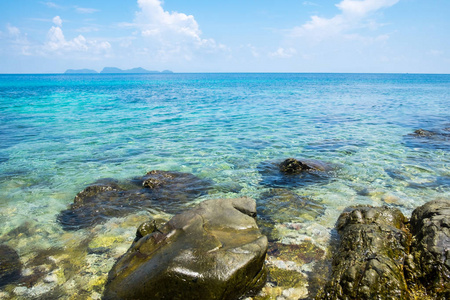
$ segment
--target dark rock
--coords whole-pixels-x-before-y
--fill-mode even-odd
[[[116,194],[115,192],[121,191],[121,189],[118,185],[116,181],[105,179],[100,180],[94,183],[94,184],[87,187],[82,191],[77,194],[74,199],[73,208],[81,207],[88,204],[88,203],[95,202],[96,197],[99,197],[100,194],[106,194],[109,192],[114,192],[108,194]]]
[[[411,230],[415,238],[414,239],[411,248],[411,254],[408,261],[407,276],[412,285],[419,289],[422,287],[426,290],[426,294],[431,295],[436,299],[450,299],[450,200],[436,200],[427,203],[414,211],[411,218]]]
[[[338,248],[333,258],[331,278],[323,290],[319,292],[316,299],[412,299],[403,272],[403,265],[410,245],[411,237],[405,226],[407,220],[399,210],[385,207],[372,207],[365,206],[352,209],[341,214],[336,225],[341,240]]]
[[[161,171],[151,171],[144,176],[133,181],[134,184],[120,185],[117,181],[109,179],[103,179],[87,187],[75,196],[74,202],[69,209],[62,211],[57,218],[65,230],[76,230],[94,225],[103,222],[112,217],[120,217],[144,209],[158,209],[170,213],[175,213],[180,212],[185,204],[206,193],[211,185],[210,181],[201,179],[194,175],[188,173]]]
[[[153,193],[154,197],[162,201],[170,200],[172,202],[176,201],[185,203],[207,193],[211,186],[211,182],[200,178],[192,174],[188,173],[166,171],[154,170],[147,173],[142,179],[142,186],[149,189]]]
[[[323,162],[315,160],[298,160],[293,158],[289,158],[283,161],[269,161],[261,163],[257,168],[262,178],[261,184],[270,187],[297,187],[324,182],[326,182],[331,178],[332,166]]]
[[[436,133],[434,132],[422,129],[417,129],[419,130],[415,130],[413,135],[417,136],[418,137],[430,137],[436,135]]]
[[[152,207],[172,214],[179,213],[182,206],[199,197],[206,194],[211,189],[212,185],[211,181],[201,178],[189,173],[153,170],[141,178],[143,187],[145,188],[145,191],[151,193],[151,197],[153,200]]]
[[[312,167],[310,167],[306,164],[300,161],[293,158],[289,158],[285,160],[280,164],[280,170],[282,173],[289,174],[298,174],[304,171],[312,169]]]
[[[145,236],[153,233],[159,231],[165,221],[161,219],[156,219],[148,221],[147,221],[141,224],[138,228],[136,232],[136,236],[135,241],[136,242]]]
[[[243,295],[257,292],[265,283],[267,274],[264,263],[267,247],[267,238],[261,234],[253,217],[256,213],[256,205],[254,200],[249,198],[205,200],[198,207],[175,216],[160,229],[144,236],[132,245],[125,255],[121,257],[109,273],[103,299],[237,299]]]
[[[409,147],[419,148],[440,149],[450,151],[450,133],[444,127],[443,129],[433,130],[433,131],[422,129],[415,130],[414,133],[405,136],[405,145]]]
[[[0,245],[0,288],[6,285],[14,282],[20,278],[21,273],[22,265],[20,261],[19,256],[14,249],[6,245]]]
[[[262,219],[276,223],[292,222],[294,220],[298,220],[302,221],[307,220],[313,220],[319,216],[324,212],[325,207],[319,203],[309,198],[301,196],[290,190],[279,188],[275,188],[263,193],[258,200],[258,216]]]
[[[118,190],[111,190],[107,187],[101,187],[95,186],[94,188],[88,187],[77,195],[69,209],[62,211],[57,218],[64,230],[76,230],[92,226],[96,224],[101,223],[113,217],[120,217],[152,206],[151,197],[149,194],[139,190],[126,191]],[[90,194],[93,192],[93,196],[84,198],[83,194]],[[99,191],[99,193],[94,193],[94,191]]]

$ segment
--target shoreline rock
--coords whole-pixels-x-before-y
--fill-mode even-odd
[[[340,236],[340,242],[336,252],[333,257],[331,275],[326,285],[316,296],[315,300],[335,299],[450,299],[450,200],[435,200],[415,209],[412,215],[410,222],[397,208],[361,206],[347,208],[339,217],[336,228]]]
[[[118,299],[237,299],[241,296],[258,292],[266,282],[267,272],[264,263],[268,245],[267,238],[262,235],[255,222],[256,210],[256,201],[250,198],[208,200],[201,203],[195,208],[175,216],[162,227],[153,222],[140,226],[135,241],[128,251],[118,260],[109,273],[103,297],[105,300]]]
[[[419,289],[425,289],[427,294],[431,295],[437,299],[450,299],[450,200],[436,200],[427,203],[413,211],[411,218],[411,231],[414,237],[408,262],[406,275],[412,286],[414,286]]]
[[[331,277],[323,291],[318,295],[317,299],[411,299],[403,273],[403,265],[411,238],[406,229],[407,218],[397,209],[392,209],[385,207],[356,207],[342,213],[338,220],[336,227],[341,238],[338,251],[333,258]]]

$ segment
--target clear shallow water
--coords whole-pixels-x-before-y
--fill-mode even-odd
[[[398,207],[408,216],[415,207],[435,198],[450,198],[450,146],[448,140],[420,140],[406,136],[419,128],[444,131],[450,127],[450,75],[366,74],[153,74],[146,75],[0,75],[0,234],[5,242],[17,250],[25,263],[39,250],[65,247],[70,240],[89,232],[96,237],[105,234],[105,227],[81,231],[68,236],[56,221],[56,215],[71,204],[75,195],[90,183],[102,178],[125,179],[142,175],[153,169],[187,172],[212,180],[218,185],[226,186],[237,183],[243,188],[237,193],[220,189],[197,200],[224,197],[250,196],[258,199],[269,189],[261,184],[261,175],[257,169],[262,162],[291,157],[322,160],[338,166],[329,182],[296,187],[293,192],[321,203],[327,209],[318,217],[312,220],[292,214],[292,222],[314,227],[314,230],[288,230],[290,225],[278,224],[280,230],[279,239],[287,243],[307,238],[325,247],[328,234],[343,208],[354,204],[389,205]],[[25,224],[33,229],[21,243],[11,238],[9,232]],[[126,246],[127,238],[139,224],[127,224],[128,230],[106,233],[110,236],[122,236]],[[145,216],[156,212],[143,212]]]

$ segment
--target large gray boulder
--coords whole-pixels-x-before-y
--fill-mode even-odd
[[[450,200],[437,200],[429,202],[414,211],[411,218],[411,230],[414,236],[412,245],[410,258],[408,262],[407,274],[413,286],[419,289],[422,288],[426,290],[426,294],[433,296],[434,299],[450,299]]]
[[[407,219],[399,210],[385,207],[374,207],[364,206],[351,209],[341,214],[336,225],[341,240],[338,249],[333,258],[331,278],[323,290],[318,294],[316,299],[412,299],[403,272],[403,264],[406,258],[411,237],[405,226]]]
[[[267,277],[264,262],[268,245],[267,238],[262,235],[255,222],[256,210],[255,200],[248,198],[224,199],[203,201],[198,207],[175,216],[159,229],[156,222],[140,227],[135,241],[131,247],[116,263],[110,271],[104,293],[104,299],[209,299],[237,299],[246,294],[257,292],[265,283]]]

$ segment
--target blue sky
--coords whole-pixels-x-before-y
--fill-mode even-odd
[[[103,67],[112,66],[122,68],[143,67],[150,70],[170,69],[176,72],[341,72],[450,73],[450,0],[312,0],[308,1],[298,0],[230,0],[224,1],[202,0],[100,0],[92,1],[51,0],[2,0],[0,4],[0,73],[58,73],[70,68],[77,69],[88,68],[100,71]]]

